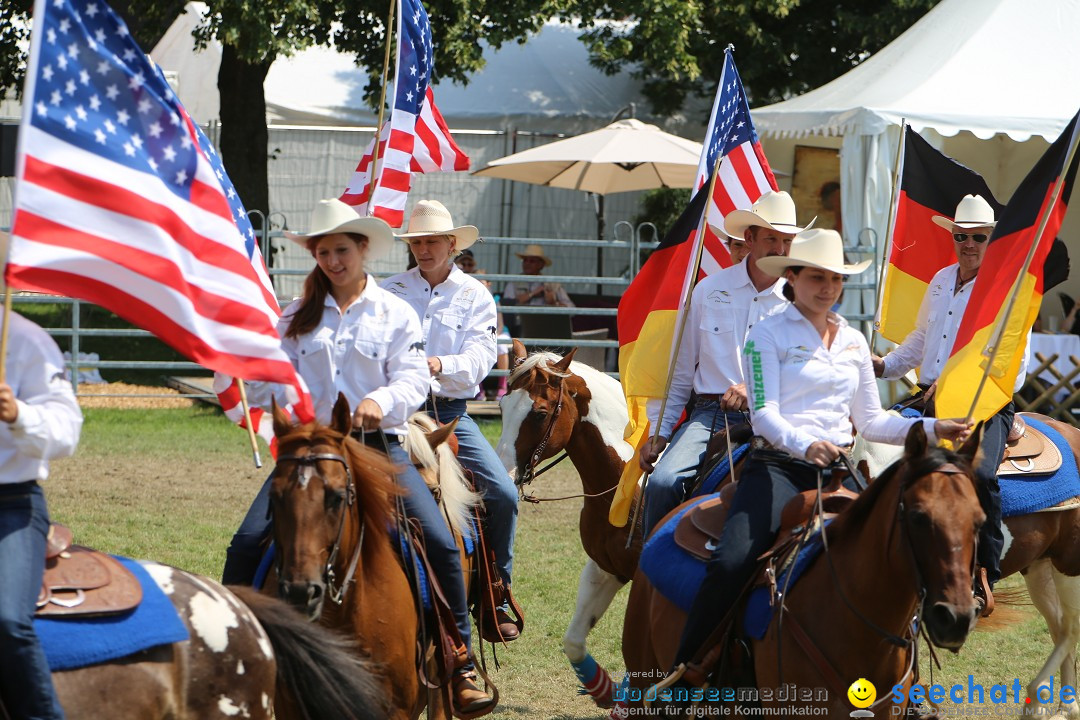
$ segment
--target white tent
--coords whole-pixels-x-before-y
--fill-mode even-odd
[[[850,243],[857,235],[884,238],[900,123],[904,119],[941,150],[983,174],[1000,201],[1006,201],[1027,171],[1080,107],[1080,65],[1076,57],[1076,40],[1080,35],[1080,0],[944,0],[896,40],[838,79],[796,98],[751,111],[757,130],[766,137],[765,152],[777,168],[791,170],[795,144],[840,147],[843,224]],[[1080,213],[1073,213],[1062,233],[1076,254],[1080,244]]]

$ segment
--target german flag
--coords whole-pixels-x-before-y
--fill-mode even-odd
[[[1014,384],[1025,353],[1028,332],[1038,314],[1044,290],[1046,261],[1065,214],[1080,159],[1076,154],[1077,120],[1076,115],[1023,181],[1001,215],[992,235],[955,340],[950,357],[939,379],[936,403],[938,417],[966,417],[979,393],[971,416],[975,421],[987,420],[1012,399]],[[992,355],[993,360],[984,388],[977,390]],[[1047,222],[1039,234],[1039,225],[1044,218]],[[1015,299],[1010,309],[1010,298],[1015,291]]]
[[[938,151],[908,126],[905,133],[898,202],[890,252],[876,325],[878,331],[884,338],[900,344],[915,327],[917,310],[934,275],[940,270],[957,261],[953,245],[946,232],[930,220],[935,214],[952,218],[958,204],[966,194],[981,195],[994,209],[996,217],[1000,217],[1002,207],[993,196],[983,178],[977,173]]]

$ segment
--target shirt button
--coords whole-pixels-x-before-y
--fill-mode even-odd
[[[336,374],[339,375],[341,374],[341,372],[339,368],[337,371],[336,369]]]
[[[425,319],[430,319],[430,314],[426,314],[425,317]]]
[[[434,295],[439,295],[439,293],[440,292],[436,291],[435,290]]]

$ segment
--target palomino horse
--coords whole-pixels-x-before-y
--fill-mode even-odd
[[[189,630],[189,641],[155,647],[116,661],[52,674],[59,698],[69,720],[91,720],[104,717],[119,720],[222,720],[240,718],[270,720],[276,690],[299,700],[303,717],[381,718],[386,716],[385,702],[368,661],[352,653],[350,644],[331,631],[310,623],[284,603],[243,588],[227,588],[209,579],[156,563],[142,565],[171,601]]]
[[[525,346],[515,339],[513,345],[515,370],[510,374],[508,392],[501,400],[503,426],[496,452],[519,486],[530,480],[538,462],[565,450],[579,473],[585,496],[578,523],[582,544],[589,558],[580,576],[575,612],[563,640],[563,650],[596,702],[604,707],[610,706],[612,685],[608,673],[601,667],[583,677],[581,667],[596,666],[586,648],[586,637],[606,611],[618,590],[634,576],[641,547],[638,538],[627,549],[627,536],[631,526],[616,528],[607,521],[612,495],[626,463],[633,455],[633,448],[622,437],[629,418],[620,382],[582,363],[573,362],[573,349],[565,357],[543,352],[526,356]]]
[[[752,642],[754,670],[761,704],[767,708],[787,705],[781,689],[794,685],[800,691],[825,688],[827,697],[798,698],[800,706],[817,699],[831,718],[848,715],[847,688],[854,678],[866,678],[879,690],[876,706],[890,704],[889,687],[911,685],[915,642],[911,619],[917,614],[934,645],[958,650],[975,624],[976,610],[972,589],[976,533],[985,517],[979,505],[970,464],[978,441],[969,441],[959,454],[928,446],[921,424],[908,434],[903,457],[833,520],[827,531],[824,556],[814,560],[782,601],[782,611],[773,614],[764,638]],[[624,624],[623,654],[631,684],[640,690],[671,668],[686,615],[660,595],[640,571],[632,586]],[[891,714],[893,707],[871,708],[878,718]]]
[[[1076,646],[1080,638],[1080,505],[1048,512],[1036,512],[1004,518],[1002,526],[1005,542],[1001,563],[1001,578],[1021,572],[1032,601],[1046,621],[1054,646],[1046,662],[1026,689],[1029,702],[1025,706],[1025,713],[1052,715],[1054,709],[1039,696],[1039,687],[1051,686],[1055,672],[1060,671],[1061,684],[1076,687]],[[1023,413],[1051,426],[1062,434],[1080,464],[1080,429],[1035,413]],[[865,453],[872,472],[887,463],[895,453],[894,447],[858,441],[856,451]],[[1060,711],[1069,718],[1080,718],[1080,703],[1073,700],[1061,704]]]

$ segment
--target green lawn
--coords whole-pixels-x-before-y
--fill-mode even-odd
[[[214,577],[220,574],[226,545],[269,469],[254,469],[245,435],[214,409],[197,408],[169,410],[87,410],[81,449],[74,458],[56,462],[46,488],[53,518],[72,526],[78,541],[115,553],[155,559]],[[561,639],[573,610],[579,572],[585,560],[577,532],[578,501],[537,505],[521,504],[514,569],[515,591],[528,617],[524,636],[498,654],[500,668],[492,674],[504,698],[493,718],[599,718],[607,715],[575,694],[576,680],[561,651]],[[1021,606],[1004,630],[976,632],[959,655],[941,654],[942,669],[932,671],[924,660],[923,682],[967,685],[968,674],[987,689],[995,683],[1012,684],[1017,677],[1026,685],[1050,652],[1049,636],[1041,619],[1030,606]],[[590,647],[597,660],[612,671],[621,670],[621,619],[626,597],[625,589],[591,636]],[[578,491],[577,475],[566,462],[537,482],[537,494],[560,495]],[[498,422],[480,422],[492,441],[498,434]]]

